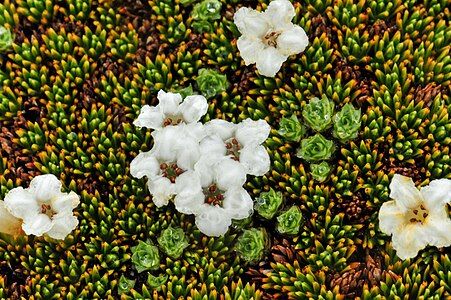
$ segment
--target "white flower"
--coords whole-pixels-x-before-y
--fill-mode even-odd
[[[430,185],[422,188],[420,191],[416,188],[411,178],[395,174],[390,185],[390,197],[394,199],[383,204],[379,212],[379,218],[380,228],[382,232],[393,235],[392,240],[393,248],[397,251],[397,255],[402,259],[415,257],[419,251],[429,245],[440,247],[445,247],[451,245],[451,222],[445,205],[451,201],[451,180],[445,179],[435,180],[431,181]]]
[[[268,172],[270,168],[270,160],[269,155],[262,143],[269,137],[270,127],[266,121],[262,120],[255,121],[247,119],[238,124],[234,124],[220,119],[216,119],[206,123],[205,127],[209,137],[202,140],[200,146],[203,153],[211,155],[219,156],[224,153],[229,156],[238,161],[244,166],[247,174],[261,176]]]
[[[219,236],[225,234],[227,231],[232,219],[242,219],[247,217],[252,213],[253,207],[253,202],[246,190],[242,187],[246,180],[246,174],[243,166],[237,162],[228,157],[217,158],[211,159],[209,156],[201,158],[195,166],[195,171],[189,173],[184,177],[174,201],[177,210],[183,213],[192,214],[196,216],[196,224],[202,233],[211,236]]]
[[[154,146],[150,151],[139,153],[133,160],[130,165],[130,171],[131,175],[137,178],[141,178],[145,176],[148,178],[148,188],[153,197],[153,201],[158,208],[168,204],[169,200],[171,200],[179,189],[180,176],[187,171],[194,169],[194,165],[200,157],[199,144],[198,140],[192,137],[187,131],[185,125],[169,126],[157,131],[152,132],[154,139]]]
[[[304,30],[299,26],[292,24],[291,21],[295,14],[294,8],[290,1],[286,0],[275,0],[270,3],[265,12],[261,12],[245,7],[240,8],[234,15],[234,22],[242,35],[237,42],[237,46],[246,65],[255,63],[258,70],[262,75],[272,77],[279,71],[284,61],[291,55],[301,53],[308,46],[308,38]]]
[[[79,205],[79,196],[73,192],[67,193],[61,192],[62,183],[52,174],[36,176],[31,182],[29,188],[25,189],[21,187],[15,188],[8,192],[4,200],[4,208],[2,214],[5,215],[5,209],[13,216],[21,220],[23,231],[28,235],[32,234],[38,236],[45,234],[56,239],[64,239],[78,224],[77,218],[73,215],[72,210]]]
[[[207,112],[208,106],[206,98],[201,95],[194,95],[186,97],[182,103],[182,97],[180,94],[176,94],[159,90],[157,97],[160,103],[156,106],[152,106],[146,105],[142,107],[138,117],[133,124],[139,127],[144,127],[152,129],[160,129],[168,126],[172,126],[180,124],[189,124],[198,122],[203,115]]]

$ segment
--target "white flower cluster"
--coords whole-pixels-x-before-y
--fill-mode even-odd
[[[189,96],[182,100],[181,95],[160,90],[158,94],[159,105],[152,107],[147,105],[142,108],[140,114],[134,124],[140,127],[155,129],[152,134],[154,144],[150,151],[141,153],[131,162],[130,169],[131,175],[137,178],[147,177],[147,185],[156,206],[161,207],[173,201],[177,210],[186,214],[194,214],[198,228],[205,234],[211,236],[219,236],[225,234],[233,219],[244,219],[252,213],[253,201],[243,186],[246,181],[246,174],[261,176],[270,170],[270,157],[262,144],[269,135],[270,127],[264,120],[253,121],[249,118],[236,125],[222,120],[213,120],[203,124],[199,122],[201,118],[207,111],[208,105],[205,97],[198,95]]]
[[[5,197],[4,201],[0,201],[0,232],[10,234],[15,236],[19,235],[23,232],[28,235],[41,236],[45,234],[56,239],[64,239],[78,224],[78,220],[73,214],[72,210],[79,205],[79,196],[73,192],[67,193],[61,192],[62,184],[54,175],[50,174],[36,176],[30,183],[29,188],[18,187],[9,191]]]
[[[275,0],[270,2],[265,12],[261,12],[245,7],[240,8],[234,15],[234,22],[242,35],[237,42],[237,46],[246,65],[255,64],[260,74],[270,77],[274,77],[289,56],[303,52],[309,43],[308,38],[304,30],[300,26],[292,24],[291,21],[295,15],[295,9],[289,0]]]

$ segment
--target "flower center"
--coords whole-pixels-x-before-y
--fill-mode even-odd
[[[263,37],[263,41],[266,45],[274,47],[277,47],[277,38],[280,36],[281,32],[271,31],[271,30]]]
[[[228,140],[225,143],[227,151],[226,150],[226,155],[229,155],[233,157],[231,158],[239,162],[239,151],[241,150],[241,146],[236,138],[232,138]]]
[[[222,206],[222,205],[224,198],[223,191],[220,190],[215,184],[211,184],[211,185],[205,188],[204,187],[205,203],[215,206],[217,205]]]
[[[49,217],[51,218],[56,214],[53,210],[50,205],[46,204],[41,204],[40,212],[43,214],[45,214]]]
[[[428,216],[429,214],[428,210],[422,205],[421,205],[416,209],[412,210],[409,215],[409,219],[410,223],[418,223],[423,224]]]
[[[180,124],[183,120],[182,116],[178,115],[170,115],[166,117],[163,122],[163,127],[166,127],[170,125],[176,125]]]
[[[160,165],[160,169],[162,173],[162,176],[167,178],[173,183],[175,183],[176,178],[183,173],[184,173],[184,170],[178,167],[176,163],[166,164],[168,163],[161,163]]]

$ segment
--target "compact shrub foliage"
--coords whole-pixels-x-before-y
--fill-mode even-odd
[[[150,0],[133,1],[51,0],[5,0],[0,2],[0,255],[0,299],[396,299],[447,299],[451,297],[449,244],[450,116],[450,13],[448,1],[348,0],[326,1]],[[213,164],[210,157],[228,156],[224,164]],[[179,125],[187,130],[164,130]]]

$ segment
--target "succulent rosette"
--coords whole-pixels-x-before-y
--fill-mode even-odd
[[[243,231],[242,235],[238,238],[236,243],[235,248],[239,255],[247,262],[252,264],[256,263],[262,259],[266,250],[268,242],[266,233],[263,229],[251,228]]]
[[[182,228],[174,228],[170,226],[166,229],[162,231],[161,235],[158,238],[158,243],[164,252],[169,256],[173,258],[177,258],[181,256],[185,248],[188,247],[188,240]]]
[[[317,162],[322,160],[326,160],[330,159],[335,149],[334,143],[332,141],[328,140],[319,133],[311,137],[306,138],[301,141],[301,146],[297,153],[297,156],[304,159],[309,162]]]
[[[12,44],[14,40],[14,36],[9,29],[6,28],[0,25],[0,53],[3,52],[4,52],[11,48]]]
[[[298,117],[297,119],[296,115],[292,115],[291,117],[287,118],[283,117],[280,122],[280,127],[278,131],[279,134],[284,138],[289,141],[295,142],[299,142],[301,139],[305,134],[305,127],[300,123]]]
[[[340,112],[337,113],[334,117],[334,124],[333,133],[334,137],[338,139],[340,142],[345,143],[351,140],[356,138],[360,129],[361,125],[361,109],[355,109],[352,104],[348,103],[343,106]]]
[[[276,192],[271,187],[270,191],[266,192],[260,194],[256,201],[255,208],[259,215],[266,219],[272,219],[275,215],[282,204],[283,198],[282,192]]]
[[[299,233],[300,227],[302,223],[302,215],[300,209],[296,206],[292,206],[292,207],[277,217],[277,229],[281,234],[294,235]]]
[[[304,119],[308,126],[317,132],[321,132],[331,126],[334,112],[334,102],[330,100],[324,96],[321,98],[314,98],[309,101],[309,103],[304,106],[302,113]]]
[[[157,270],[160,265],[160,256],[157,247],[149,243],[144,242],[140,240],[137,246],[131,248],[132,256],[131,260],[137,271],[140,273],[147,270]]]
[[[332,168],[330,164],[324,161],[323,162],[316,164],[312,164],[310,165],[312,177],[317,181],[321,183],[325,181],[329,176],[331,171],[332,171]]]
[[[229,84],[226,75],[221,74],[217,71],[213,69],[200,69],[198,75],[196,79],[197,86],[200,91],[207,99],[212,98],[218,94],[224,91],[228,88]]]

